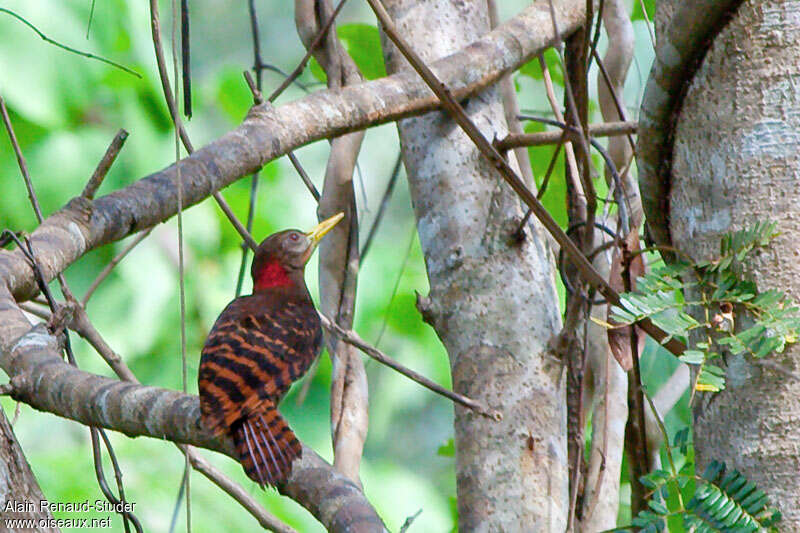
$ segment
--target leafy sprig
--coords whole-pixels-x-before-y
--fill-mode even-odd
[[[716,392],[725,388],[725,371],[721,365],[724,355],[744,354],[757,359],[783,351],[786,345],[797,342],[800,325],[800,309],[783,291],[769,290],[759,293],[755,283],[744,276],[744,263],[756,249],[766,246],[777,234],[775,223],[764,222],[722,237],[718,258],[693,263],[680,261],[662,267],[638,279],[637,291],[622,294],[620,306],[612,307],[611,318],[619,325],[629,325],[647,318],[670,335],[663,342],[675,337],[683,341],[689,348],[679,357],[684,363],[698,366],[693,391]]]
[[[676,517],[681,519],[685,530],[699,533],[777,531],[774,527],[782,518],[781,512],[769,506],[768,496],[737,470],[728,471],[724,463],[712,461],[700,479],[695,479],[690,473],[692,465],[688,463],[677,473],[660,470],[653,471],[641,479],[643,484],[653,492],[648,502],[648,508],[640,512],[632,521],[632,526],[643,532],[652,533],[664,531],[668,519]],[[684,506],[680,497],[676,508],[669,509],[670,493],[679,492],[694,480],[696,487],[690,500]]]

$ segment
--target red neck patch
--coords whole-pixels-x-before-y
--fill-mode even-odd
[[[254,290],[260,290],[275,287],[283,287],[293,285],[293,281],[289,278],[288,273],[284,267],[276,260],[271,260],[263,265],[256,274],[254,281]]]

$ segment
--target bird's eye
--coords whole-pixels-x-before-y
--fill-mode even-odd
[[[294,242],[297,242],[299,239],[299,235],[296,233],[292,233],[289,238]]]

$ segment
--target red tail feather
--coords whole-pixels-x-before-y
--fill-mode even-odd
[[[247,475],[262,486],[269,485],[275,486],[286,481],[291,473],[293,460],[301,456],[302,448],[296,437],[271,401],[264,401],[244,419],[237,421],[232,427],[234,442],[241,462]]]

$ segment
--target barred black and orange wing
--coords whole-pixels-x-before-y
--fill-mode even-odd
[[[228,433],[232,435],[245,470],[251,478],[263,485],[283,481],[291,470],[291,462],[301,454],[300,443],[277,410],[277,404],[293,382],[306,372],[321,348],[322,336],[318,317],[311,301],[281,300],[259,294],[237,298],[225,309],[212,328],[202,352],[198,381],[203,423],[216,434]]]

